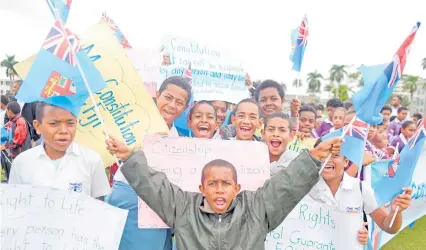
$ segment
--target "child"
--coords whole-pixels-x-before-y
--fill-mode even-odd
[[[412,137],[414,135],[416,128],[416,126],[414,122],[412,121],[406,121],[402,123],[401,129],[401,133],[392,141],[391,146],[396,147],[398,144],[398,152],[400,152]]]
[[[19,155],[13,162],[9,182],[9,184],[24,184],[49,187],[84,193],[89,196],[102,200],[105,195],[109,194],[110,189],[101,156],[97,153],[74,142],[77,125],[77,118],[70,112],[64,109],[43,102],[39,102],[36,111],[36,119],[34,122],[34,126],[38,134],[42,136],[43,140],[43,144],[28,150]]]
[[[319,129],[323,120],[322,115],[323,117],[323,111],[321,107],[322,106],[317,105],[315,106],[316,114],[316,119],[315,128],[313,132],[313,133],[315,136],[315,138],[319,138],[319,134],[317,133],[317,129]]]
[[[210,102],[206,101],[198,101],[191,109],[189,113],[188,127],[190,128],[193,134],[193,137],[197,138],[201,138],[210,139],[212,138],[217,128],[218,124],[216,120],[216,111],[214,107]]]
[[[171,231],[168,229],[138,229],[138,200],[137,195],[131,187],[119,169],[114,177],[111,195],[108,196],[107,201],[109,204],[129,211],[119,248],[120,250],[135,249],[145,250],[158,249],[171,249]],[[169,136],[176,137],[184,135],[174,125],[174,121],[183,113],[188,106],[191,96],[191,88],[187,80],[179,76],[173,76],[164,80],[157,94],[157,107],[164,120],[170,129]]]
[[[376,160],[388,159],[390,156],[387,151],[388,141],[388,137],[386,128],[384,124],[385,123],[381,123],[377,125],[377,129],[375,135],[367,144],[370,145],[372,153],[376,155],[378,159]]]
[[[315,140],[316,135],[313,133],[316,119],[316,113],[313,107],[304,105],[299,111],[299,126],[298,131],[296,134],[296,138],[289,143],[289,149],[292,151],[298,152],[303,149],[311,150],[315,144],[316,138]]]
[[[418,121],[422,119],[424,117],[419,113],[415,113],[414,115],[413,113],[412,119],[415,123],[417,126]]]
[[[287,145],[293,138],[296,132],[291,130],[291,122],[288,116],[280,112],[277,112],[265,118],[265,127],[262,131],[262,137],[268,147],[269,154],[270,158],[271,168],[271,176],[276,175],[282,168],[286,168],[293,159],[297,157],[298,153],[291,150],[287,150]]]
[[[392,136],[393,136],[392,140],[399,135],[402,124],[405,120],[407,116],[408,112],[408,109],[405,107],[399,107],[398,110],[397,116],[389,125],[388,129],[388,133]]]
[[[384,122],[385,121],[390,121],[391,114],[392,112],[392,108],[390,106],[386,105],[381,109],[381,113],[383,117]]]
[[[222,126],[225,121],[227,117],[227,104],[225,101],[221,101],[217,100],[215,101],[211,101],[211,103],[214,107],[216,111],[216,112],[218,127],[222,127]]]
[[[241,187],[238,183],[238,176],[234,166],[225,160],[214,160],[204,166],[199,187],[200,193],[184,191],[169,181],[164,173],[157,171],[148,166],[143,150],[134,154],[121,142],[112,137],[107,142],[109,151],[125,161],[122,170],[129,182],[138,194],[159,216],[164,222],[174,230],[178,249],[234,249],[255,250],[264,249],[264,240],[268,232],[274,230],[318,181],[318,171],[321,165],[320,160],[326,158],[330,153],[335,154],[339,152],[342,139],[334,138],[320,144],[320,146],[310,152],[304,151],[284,170],[265,182],[264,186],[256,191],[240,191]]]
[[[14,101],[8,103],[6,109],[6,113],[10,121],[5,125],[10,132],[11,130],[11,135],[13,139],[5,144],[0,146],[0,151],[8,149],[11,159],[15,159],[18,155],[31,148],[32,146],[31,141],[31,137],[29,125],[28,125],[26,120],[20,115],[21,109],[19,103]]]
[[[344,125],[344,118],[346,111],[344,108],[340,107],[339,107],[334,110],[333,111],[332,119],[331,119],[333,126],[329,131],[325,130],[321,136],[321,137],[326,135],[329,133],[339,129],[343,127]]]
[[[393,199],[390,213],[383,207],[379,207],[375,198],[373,190],[369,184],[362,182],[357,178],[351,177],[344,172],[344,167],[348,164],[348,160],[341,154],[337,154],[332,156],[322,172],[320,180],[310,193],[313,198],[321,200],[322,202],[343,212],[354,213],[352,212],[362,213],[363,211],[372,218],[375,223],[383,230],[388,233],[393,234],[397,233],[401,227],[402,223],[402,211],[408,208],[411,202],[411,188],[405,188],[405,194],[402,194]],[[394,224],[390,228],[390,222],[398,206],[399,208]],[[353,225],[355,227],[359,225]]]
[[[321,136],[324,134],[325,135],[328,133],[333,126],[332,120],[333,114],[333,113],[336,108],[343,107],[343,104],[341,100],[337,98],[333,98],[329,100],[328,101],[326,105],[328,114],[328,119],[326,119],[322,122],[321,126],[317,129],[317,134]]]

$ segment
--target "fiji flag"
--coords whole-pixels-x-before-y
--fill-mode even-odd
[[[356,118],[352,124],[346,126],[350,126],[347,131],[344,137],[344,142],[341,148],[341,152],[347,159],[355,164],[359,167],[363,166],[362,165],[364,154],[365,145],[368,134],[369,125],[357,118]],[[335,137],[339,137],[343,134],[343,129],[339,129],[328,134],[322,137],[322,141]]]
[[[86,52],[80,49],[79,41],[77,37],[67,29],[65,29],[60,21],[56,21],[49,33],[34,61],[16,97],[16,99],[26,103],[30,103],[36,101],[43,101],[68,110],[76,116],[78,116],[82,106],[89,96],[88,91],[79,70],[77,66],[80,66],[90,87],[93,92],[97,92],[106,86],[104,80],[87,55]]]
[[[118,40],[123,47],[124,48],[132,48],[132,47],[127,39],[118,27],[117,25],[112,18],[111,18],[104,12],[103,11],[102,18],[102,22],[105,22],[114,32]]]
[[[421,22],[418,22],[395,54],[391,63],[387,64],[372,66],[361,66],[360,68],[365,84],[363,88],[353,95],[352,99],[356,112],[357,117],[368,123],[373,125],[381,123],[383,119],[382,115],[380,114],[381,110],[391,95],[397,83],[401,79],[408,55],[413,41]]]
[[[191,109],[194,105],[194,95],[191,95],[191,99],[190,99],[188,108],[177,118],[174,124],[177,129],[185,136],[191,136],[192,134],[191,130],[188,127],[189,113]],[[189,85],[192,87],[192,67],[190,62],[187,69],[184,72],[182,77],[186,79],[187,80]]]
[[[307,45],[309,32],[308,25],[308,21],[306,15],[305,15],[300,26],[292,31],[291,36],[292,50],[290,55],[290,59],[293,63],[293,65],[292,69],[299,72],[301,71],[301,67],[305,50]]]
[[[372,186],[375,192],[376,199],[379,205],[382,206],[392,200],[396,196],[401,193],[402,188],[407,187],[410,185],[415,168],[419,157],[422,151],[422,148],[426,138],[425,135],[425,129],[426,125],[424,119],[421,119],[417,128],[414,136],[395,159],[391,161],[377,162],[379,163],[371,165],[372,179]]]
[[[64,23],[66,23],[70,9],[72,1],[73,0],[46,0],[51,11],[53,16],[55,17],[55,12],[54,14],[55,9],[58,11],[59,17],[62,21]]]

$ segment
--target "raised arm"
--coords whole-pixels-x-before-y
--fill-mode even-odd
[[[184,192],[177,186],[171,183],[163,172],[157,171],[153,169],[148,165],[147,160],[143,151],[140,151],[132,155],[131,151],[121,142],[111,137],[107,142],[109,152],[116,154],[118,158],[127,159],[121,169],[121,171],[126,179],[141,199],[145,201],[150,208],[159,215],[159,216],[166,224],[172,228],[175,226],[176,218],[178,218],[182,215],[188,200],[187,195],[189,193]]]
[[[268,230],[271,231],[278,227],[287,216],[301,200],[312,188],[319,181],[319,171],[321,167],[321,163],[320,159],[325,159],[329,153],[337,153],[340,149],[341,139],[337,138],[333,138],[322,143],[310,152],[306,150],[301,151],[298,157],[293,160],[288,167],[282,170],[276,175],[269,180],[265,182],[264,186],[254,193],[253,206],[255,212],[261,221],[266,221],[268,224]]]

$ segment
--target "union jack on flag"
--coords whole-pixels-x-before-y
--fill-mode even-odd
[[[183,77],[183,78],[188,79],[189,79],[189,85],[192,85],[192,71],[191,62],[188,67],[185,71]]]
[[[356,118],[352,125],[347,125],[350,126],[346,133],[347,136],[350,136],[361,140],[365,140],[367,138],[368,134],[369,125],[358,118]]]
[[[409,143],[409,147],[410,149],[414,147],[419,140],[424,138],[426,133],[426,122],[425,118],[418,120],[417,128],[413,137],[410,141]]]
[[[113,19],[108,16],[107,15],[104,11],[102,14],[102,20],[114,31],[116,36],[120,43],[124,48],[132,48],[132,47],[127,39],[121,31],[118,26]]]
[[[292,44],[292,50],[294,53],[296,46],[305,47],[307,46],[308,37],[309,33],[307,16],[305,15],[300,26],[296,29],[298,32],[296,39]]]
[[[404,41],[398,50],[395,54],[391,63],[385,70],[385,73],[389,80],[388,84],[388,88],[391,88],[401,77],[406,63],[407,57],[410,51],[411,46],[417,32],[420,26],[420,22],[417,22],[416,24],[411,31],[409,35]]]
[[[55,55],[59,58],[69,63],[74,66],[76,66],[75,55],[80,49],[79,38],[70,31],[64,27],[62,25],[60,21],[55,21],[54,25],[51,29],[42,46],[42,48],[50,52]],[[66,34],[63,33],[65,29]]]

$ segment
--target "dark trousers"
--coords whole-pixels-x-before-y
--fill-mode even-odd
[[[11,165],[11,162],[12,160],[5,150],[4,149],[1,153],[1,165],[5,172],[7,179],[9,179],[9,177],[12,163]]]

